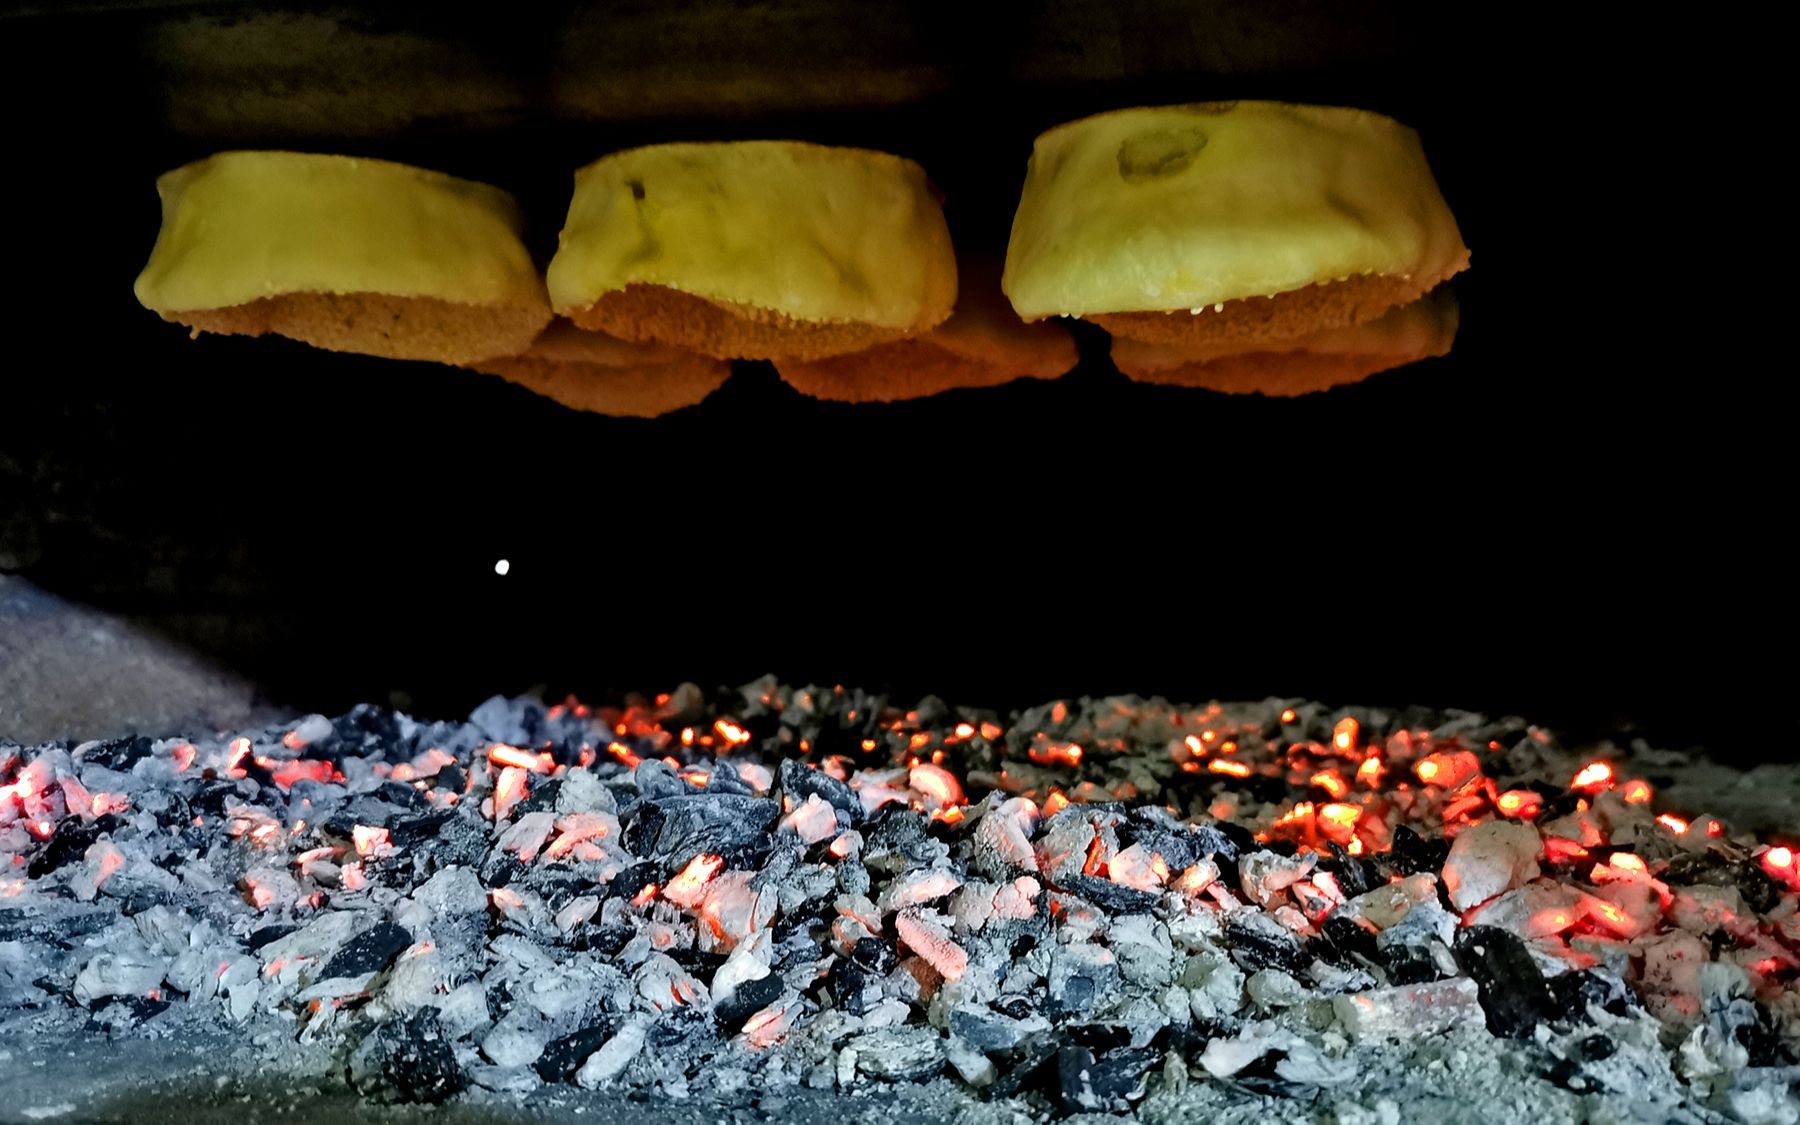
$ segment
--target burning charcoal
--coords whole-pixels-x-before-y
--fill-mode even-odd
[[[81,749],[80,760],[84,763],[98,765],[111,770],[129,772],[137,761],[151,756],[153,743],[149,737],[136,736],[91,743]]]
[[[1446,841],[1440,840],[1427,841],[1411,828],[1405,825],[1399,825],[1394,828],[1392,836],[1392,848],[1388,858],[1399,872],[1404,875],[1423,873],[1435,874],[1441,870],[1448,856],[1450,844]]]
[[[892,1080],[919,1080],[932,1076],[942,1069],[945,1062],[944,1041],[934,1029],[915,1027],[881,1028],[858,1036],[844,1050],[855,1052],[856,1073],[876,1078]]]
[[[1296,974],[1304,970],[1307,959],[1298,937],[1265,914],[1255,910],[1244,910],[1231,915],[1225,925],[1225,934],[1230,946],[1231,956],[1244,968],[1252,970],[1273,968]]]
[[[447,809],[413,816],[396,817],[388,826],[390,839],[397,849],[410,850],[439,835],[456,816],[455,810]]]
[[[1527,1035],[1541,1022],[1556,1014],[1555,999],[1535,961],[1519,937],[1494,927],[1473,926],[1457,932],[1453,951],[1465,972],[1476,982],[1490,1032],[1498,1036],[1514,1038]]]
[[[1158,1059],[1158,1053],[1151,1050],[1116,1050],[1098,1058],[1085,1046],[1069,1045],[1061,1048],[1058,1054],[1058,1071],[1064,1104],[1072,1111],[1105,1111],[1122,1112],[1145,1093],[1148,1069]]]
[[[1081,896],[1111,914],[1127,914],[1146,913],[1154,908],[1158,899],[1157,895],[1128,887],[1099,876],[1077,874],[1062,877],[1058,882],[1059,889]]]
[[[465,1087],[465,1080],[435,1009],[426,1008],[406,1019],[391,1021],[376,1028],[357,1049],[351,1064],[351,1079],[359,1091],[376,1101],[441,1103]]]
[[[467,789],[467,774],[460,766],[453,764],[444,767],[436,776],[435,780],[437,785],[442,789],[449,792],[460,793]]]
[[[1101,946],[1082,943],[1056,948],[1051,956],[1045,1009],[1053,1016],[1063,1016],[1087,1012],[1115,994],[1120,977],[1116,959],[1110,951]]]
[[[624,844],[635,855],[660,857],[676,867],[703,853],[728,855],[734,850],[758,846],[766,855],[768,830],[779,815],[779,805],[771,800],[720,794],[693,794],[643,800],[633,807],[624,824]]]
[[[933,866],[948,856],[949,849],[944,843],[929,837],[926,819],[911,809],[889,807],[864,831],[865,841],[863,856],[865,865],[887,872],[893,872]]]
[[[738,986],[728,999],[715,1003],[713,1014],[722,1028],[728,1032],[737,1032],[751,1015],[775,1003],[782,995],[786,986],[782,978],[774,973],[762,978],[748,981]],[[838,964],[851,964],[846,961]]]
[[[1050,1024],[1041,1017],[1033,1015],[1016,1018],[983,1008],[968,1006],[960,1006],[950,1010],[947,1026],[953,1035],[984,1052],[1008,1050],[1017,1047],[1030,1036],[1048,1030]]]
[[[287,923],[265,925],[252,932],[245,940],[246,947],[252,951],[256,951],[273,942],[294,933],[299,927],[295,924]]]
[[[1048,1069],[1047,1065],[1057,1058],[1063,1044],[1056,1035],[1047,1032],[1029,1037],[1007,1055],[999,1069],[998,1077],[989,1089],[990,1096],[1009,1097],[1036,1079]]]
[[[610,1022],[599,1022],[547,1043],[533,1066],[544,1082],[560,1082],[569,1080],[580,1066],[612,1036],[615,1026]]]
[[[1457,835],[1442,869],[1443,881],[1451,902],[1458,910],[1465,910],[1536,878],[1539,872],[1537,859],[1543,844],[1537,830],[1528,825],[1502,821],[1488,821],[1469,827]]]
[[[116,815],[109,814],[84,825],[77,817],[68,817],[60,821],[50,838],[26,868],[27,876],[34,879],[50,874],[69,862],[80,860],[101,835],[114,832],[123,826],[123,821]]]
[[[1348,965],[1362,962],[1379,963],[1375,935],[1348,917],[1335,913],[1326,918],[1320,927],[1322,938],[1314,950],[1318,955],[1339,965]]]
[[[585,1088],[603,1087],[618,1078],[642,1051],[650,1022],[645,1016],[635,1016],[620,1026],[617,1031],[586,1059],[575,1075],[576,1082]]]
[[[861,800],[850,786],[819,769],[814,769],[795,759],[783,759],[779,771],[780,785],[783,792],[793,796],[797,802],[816,796],[847,816],[851,824],[859,823],[864,816]]]
[[[1637,1004],[1625,983],[1609,970],[1596,968],[1569,971],[1550,978],[1549,983],[1557,1010],[1575,1019],[1588,1019],[1588,1008],[1598,1006],[1614,1016],[1624,1016]]]
[[[1479,991],[1472,979],[1459,978],[1432,983],[1398,986],[1332,998],[1333,1009],[1339,1023],[1355,1040],[1436,1034],[1478,1017],[1480,1010]]]
[[[360,934],[341,947],[317,975],[315,979],[324,980],[342,977],[353,977],[385,968],[399,953],[412,943],[413,938],[405,929],[392,923],[380,923]]]

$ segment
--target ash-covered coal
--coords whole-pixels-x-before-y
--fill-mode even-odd
[[[694,687],[612,709],[495,698],[464,723],[423,723],[376,707],[237,736],[0,748],[0,1032],[41,1042],[237,1029],[279,1066],[287,1044],[333,1057],[358,1092],[380,1102],[528,1096],[561,1085],[733,1102],[785,1089],[859,1092],[896,1083],[945,1083],[1040,1116],[1210,1105],[1224,1097],[1336,1106],[1339,1120],[1386,1120],[1403,1062],[1482,1035],[1522,1089],[1605,1104],[1617,1118],[1796,1121],[1800,883],[1791,850],[1732,832],[1716,818],[1662,811],[1626,752],[1582,758],[1526,725],[1463,714],[1341,712],[1290,701],[1188,708],[1128,697],[1052,704],[1008,716],[763,680],[710,701]]]

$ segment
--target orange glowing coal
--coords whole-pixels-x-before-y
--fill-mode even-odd
[[[724,859],[716,854],[703,854],[694,857],[675,878],[671,879],[662,892],[664,898],[679,905],[690,908],[698,905],[706,890],[707,886],[725,865]]]
[[[1212,772],[1224,774],[1239,778],[1249,777],[1251,771],[1248,765],[1240,761],[1214,759],[1209,762],[1208,768]]]
[[[1688,821],[1676,815],[1666,813],[1660,815],[1656,818],[1657,822],[1670,831],[1678,835],[1685,834],[1690,826]],[[1717,834],[1711,832],[1709,827],[1709,834]]]
[[[1509,790],[1498,795],[1495,801],[1496,808],[1505,816],[1527,819],[1534,818],[1542,809],[1542,799],[1536,792],[1529,790]]]
[[[633,906],[641,908],[652,901],[661,889],[657,883],[648,883],[633,896],[631,901]]]
[[[1324,790],[1333,798],[1341,798],[1348,792],[1349,787],[1335,771],[1326,770],[1314,774],[1310,779],[1310,784]]]
[[[1622,798],[1628,804],[1646,804],[1652,799],[1653,793],[1651,786],[1645,781],[1638,779],[1629,782],[1622,788]]]
[[[731,745],[736,746],[750,741],[752,737],[750,733],[728,719],[721,718],[714,723],[714,730]]]
[[[1350,752],[1355,748],[1360,732],[1360,725],[1354,717],[1345,717],[1334,726],[1333,743],[1337,750],[1341,752]]]
[[[490,762],[538,773],[550,773],[551,766],[545,756],[506,744],[496,743],[488,748],[487,752]]]
[[[1045,800],[1042,813],[1046,816],[1052,815],[1066,807],[1070,802],[1068,797],[1060,791],[1053,789]]]
[[[1592,793],[1601,789],[1610,788],[1613,783],[1613,769],[1607,762],[1597,761],[1584,766],[1571,781],[1571,788]]]

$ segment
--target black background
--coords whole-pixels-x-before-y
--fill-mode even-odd
[[[1,19],[13,166],[4,189],[14,349],[0,378],[0,560],[54,591],[123,611],[252,673],[294,706],[331,712],[403,691],[421,714],[457,715],[488,694],[542,684],[592,697],[777,674],[1004,707],[1070,694],[1136,691],[1189,699],[1290,694],[1346,703],[1422,703],[1513,712],[1583,731],[1634,722],[1656,739],[1747,757],[1793,754],[1780,670],[1792,610],[1778,540],[1790,507],[1749,365],[1746,325],[1710,294],[1738,283],[1721,259],[1751,167],[1718,111],[1670,89],[1670,66],[1708,56],[1697,31],[1463,5],[1021,4],[977,25],[970,5],[795,4],[808,21],[767,20],[764,4],[671,3],[668,29],[642,4],[619,17],[642,41],[613,42],[611,58],[657,62],[632,76],[656,114],[572,113],[529,81],[562,12],[605,5],[383,10],[377,29],[415,22],[483,68],[524,77],[515,105],[380,129],[246,117],[217,128],[180,115],[187,73],[160,53],[158,31],[197,12],[229,24],[253,5],[98,4],[53,11],[12,4]],[[1268,401],[1131,385],[1109,366],[1102,333],[1083,334],[1084,366],[1066,379],[874,408],[809,402],[754,364],[701,407],[648,423],[579,415],[472,372],[319,352],[276,339],[188,338],[136,305],[129,287],[156,234],[155,174],[222,146],[284,146],[385,155],[495,182],[521,195],[539,252],[552,248],[574,166],[628,144],[680,138],[795,136],[888,149],[920,159],[943,190],[958,245],[1001,251],[1033,135],[1057,121],[1116,106],[1227,97],[1267,97],[1368,106],[1416,125],[1475,260],[1457,284],[1464,324],[1453,355],[1300,401]],[[847,108],[783,104],[783,83],[862,49],[871,69],[926,75],[923,91]],[[720,66],[761,78],[744,100],[701,109],[657,93]],[[389,100],[463,80],[426,62],[395,77]]]

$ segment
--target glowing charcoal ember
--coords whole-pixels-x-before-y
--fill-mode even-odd
[[[927,811],[964,803],[965,799],[961,786],[954,775],[940,766],[928,763],[922,763],[911,768],[908,778],[908,787],[919,795]]]
[[[300,898],[301,890],[297,881],[284,871],[266,867],[253,867],[245,873],[240,881],[240,885],[248,902],[260,911],[278,910],[293,906]]]
[[[1345,717],[1335,724],[1332,741],[1334,748],[1342,753],[1350,753],[1356,749],[1360,732],[1360,725],[1354,717]]]
[[[675,877],[671,878],[662,891],[663,897],[681,906],[692,908],[697,906],[705,893],[707,885],[723,869],[725,861],[719,855],[700,855],[693,858]]]
[[[365,858],[377,858],[392,854],[394,849],[389,832],[386,828],[358,824],[352,828],[352,837],[355,850],[358,855]]]
[[[588,811],[565,814],[553,821],[557,837],[544,852],[545,859],[559,859],[569,855],[582,843],[588,841],[616,840],[620,832],[619,820],[612,813]]]
[[[814,794],[808,796],[779,822],[779,828],[794,834],[805,844],[809,846],[831,838],[838,833],[837,812],[831,804]]]
[[[1586,897],[1578,889],[1554,883],[1541,882],[1531,884],[1502,894],[1471,910],[1465,917],[1465,923],[1493,926],[1525,938],[1540,938],[1563,933],[1573,928],[1588,915]]]
[[[1592,793],[1611,787],[1614,783],[1613,767],[1608,763],[1601,761],[1591,763],[1585,766],[1575,774],[1570,783],[1570,788]]]
[[[1275,852],[1264,850],[1241,857],[1239,861],[1240,887],[1244,894],[1267,909],[1273,909],[1283,891],[1310,876],[1318,859],[1315,853],[1300,853],[1293,856],[1283,856]]]
[[[1451,903],[1459,910],[1464,910],[1537,877],[1539,870],[1537,860],[1542,850],[1542,841],[1537,831],[1528,825],[1501,821],[1489,821],[1463,830],[1453,842],[1442,874]]]
[[[1521,789],[1507,791],[1499,794],[1494,801],[1497,811],[1504,816],[1521,819],[1535,819],[1542,809],[1542,797],[1534,791]]]
[[[1114,882],[1142,891],[1156,893],[1168,882],[1169,872],[1167,862],[1158,854],[1145,848],[1140,844],[1135,844],[1117,853],[1108,865],[1108,877]]]
[[[956,981],[968,968],[968,955],[954,940],[949,929],[939,920],[939,916],[910,908],[897,914],[895,920],[896,933],[902,941],[948,981]]]
[[[556,821],[555,813],[547,811],[537,811],[522,816],[499,836],[497,846],[502,850],[517,853],[520,863],[530,863],[535,859],[554,829]]]
[[[487,748],[487,755],[490,761],[502,767],[511,767],[537,773],[550,773],[551,766],[540,754],[510,745],[498,743]]]
[[[505,766],[499,773],[491,798],[491,817],[496,822],[507,819],[516,805],[529,793],[529,771],[515,766]]]
[[[769,1006],[755,1013],[746,1020],[741,1032],[747,1045],[754,1049],[767,1048],[781,1041],[791,1029],[800,1008],[800,1003],[797,999]]]
[[[1458,789],[1481,774],[1480,761],[1469,751],[1445,751],[1429,754],[1415,764],[1413,771],[1418,780],[1428,785],[1447,790]]]

